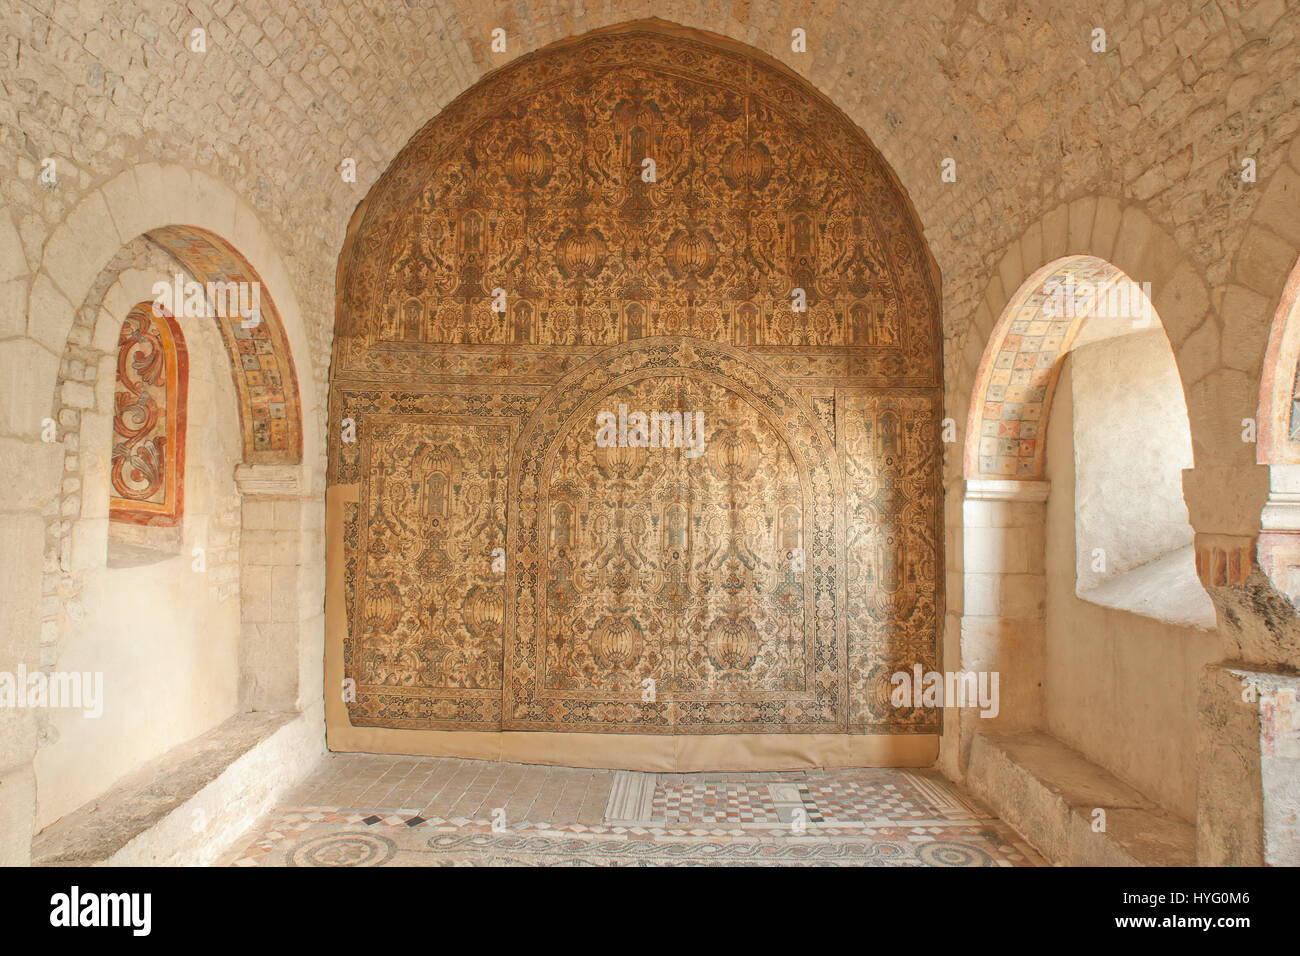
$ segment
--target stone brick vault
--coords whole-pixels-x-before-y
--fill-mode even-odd
[[[1300,233],[1300,7],[1286,0],[1182,2],[663,3],[97,2],[8,5],[0,51],[0,478],[0,575],[0,862],[63,859],[69,832],[85,834],[77,859],[211,862],[317,767],[329,734],[333,747],[659,772],[928,765],[970,790],[1048,859],[1064,862],[1300,863],[1300,627],[1297,261]],[[582,451],[573,422],[610,404],[656,410],[687,402],[730,424],[695,467],[647,467],[637,447]],[[173,279],[200,287],[199,316],[172,305],[188,356],[187,394],[122,337],[129,314]],[[1129,333],[1128,314],[1075,321],[1044,315],[1045,282],[1066,275],[1103,285],[1128,278],[1148,292],[1150,338]],[[897,709],[889,678],[910,667],[1000,674],[1000,706]],[[19,699],[18,674],[103,676],[103,715]],[[183,488],[183,509],[165,521],[115,519],[112,489],[148,485],[152,470]],[[1159,423],[1119,401],[1122,366],[1172,395]],[[258,314],[214,312],[212,286],[258,283]],[[636,49],[609,72],[594,54],[572,75],[563,50]],[[1095,807],[1113,809],[1104,840],[1085,824]],[[1088,463],[1115,469],[1090,495]],[[502,548],[505,570],[469,566]],[[657,182],[641,179],[641,159],[656,152]],[[668,673],[648,708],[642,680]],[[1063,778],[1096,784],[1057,800]]]

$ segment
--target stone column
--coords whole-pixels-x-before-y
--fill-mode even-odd
[[[1270,468],[1270,486],[1268,499],[1261,516],[1261,528],[1257,545],[1257,560],[1261,569],[1272,582],[1275,588],[1289,599],[1294,606],[1300,601],[1300,465],[1275,465]]]
[[[1197,860],[1201,865],[1300,865],[1300,708],[1297,704],[1300,676],[1221,665],[1210,665],[1202,684],[1198,713],[1201,731],[1198,755]]]
[[[320,685],[321,660],[312,657],[312,627],[323,628],[323,585],[322,574],[311,575],[311,545],[319,523],[312,519],[320,509],[305,487],[301,466],[240,465],[234,476],[242,497],[242,526],[240,547],[241,597],[240,698],[242,707],[253,710],[298,711],[305,705],[304,694],[314,698]]]
[[[961,670],[999,673],[999,714],[992,718],[980,717],[978,710],[967,708],[961,713],[963,753],[973,731],[1022,731],[1042,726],[1045,627],[1045,519],[1049,482],[1000,479],[967,479],[963,509],[963,613],[961,623]]]
[[[1291,467],[1253,465],[1185,470],[1184,490],[1196,536],[1197,575],[1217,607],[1224,660],[1205,668],[1198,700],[1197,859],[1202,865],[1256,865],[1300,862],[1300,718],[1295,699],[1300,686],[1300,630],[1295,607],[1286,596],[1291,568],[1300,552],[1300,482]]]

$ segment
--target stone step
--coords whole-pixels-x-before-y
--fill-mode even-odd
[[[1137,866],[1186,866],[1195,864],[1195,832],[1192,824],[1164,810],[1111,773],[1045,732],[1031,732],[1015,734],[976,734],[972,741],[965,784],[1048,860],[1060,865]],[[1098,809],[1104,811],[1104,832],[1094,828]]]
[[[98,797],[45,828],[32,842],[32,864],[40,866],[143,865],[186,865],[208,863],[261,814],[282,791],[307,773],[319,759],[318,728],[298,713],[255,712],[235,715],[203,735],[178,746],[133,773]]]

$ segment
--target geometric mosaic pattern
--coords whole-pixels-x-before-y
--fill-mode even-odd
[[[280,315],[271,295],[252,266],[222,238],[197,227],[173,225],[147,233],[148,238],[162,246],[186,268],[199,284],[242,283],[259,286],[259,320],[253,321],[238,314],[219,316],[213,302],[208,302],[208,311],[218,326],[231,361],[233,379],[237,394],[243,435],[244,464],[296,464],[302,459],[302,424],[296,372]]]
[[[935,798],[935,785],[907,771],[888,769],[849,770],[746,774],[658,774],[648,822],[673,828],[772,826],[791,823],[794,809],[801,808],[809,825],[816,824],[819,832],[843,829],[906,827],[917,832],[938,833],[950,828],[954,822],[981,820],[980,813],[953,796],[939,803]]]
[[[1079,286],[1105,296],[1107,287],[1126,278],[1120,270],[1099,258],[1081,256],[1047,265],[1024,282],[1021,294],[1005,310],[984,353],[976,379],[966,453],[967,476],[1036,479],[1044,475],[1046,420],[1064,358],[1087,315],[1074,313],[1073,308],[1053,310],[1064,314],[1049,314],[1045,307],[1049,282],[1065,288]]]
[[[566,828],[520,826],[495,832],[489,823],[384,817],[367,824],[367,817],[312,811],[277,817],[263,839],[247,848],[229,865],[337,867],[394,866],[821,866],[976,867],[1040,865],[1030,849],[987,827],[949,827],[922,834],[869,832],[792,834],[788,828],[741,835],[641,830],[602,826]]]
[[[259,823],[220,861],[234,866],[631,865],[1041,866],[1041,858],[1006,826],[966,800],[936,772],[886,769],[723,774],[637,774],[653,783],[646,821],[604,819],[578,810],[588,804],[547,801],[546,794],[562,781],[583,780],[604,782],[594,793],[609,793],[610,772],[445,760],[337,755],[326,763],[408,768],[409,786],[395,785],[392,799],[404,806],[337,805],[349,790],[346,772],[323,787],[309,784],[295,796],[313,796],[317,805],[284,804]],[[439,766],[443,783],[429,788],[423,768]],[[802,827],[792,826],[794,802],[803,808]],[[481,782],[511,780],[504,789]],[[480,808],[464,814],[452,809],[467,805]]]

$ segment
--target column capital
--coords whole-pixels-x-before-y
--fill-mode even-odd
[[[241,495],[248,496],[302,497],[307,492],[302,465],[250,465],[242,463],[235,467],[234,478]]]
[[[970,478],[965,480],[965,496],[967,501],[1002,501],[1009,502],[1042,503],[1046,501],[1050,490],[1050,482],[1043,480],[1025,480],[1001,478]]]
[[[1269,496],[1270,484],[1270,466],[1251,463],[1231,465],[1200,465],[1182,471],[1184,499],[1192,528],[1200,535],[1227,536],[1253,540],[1260,527],[1260,515]]]

